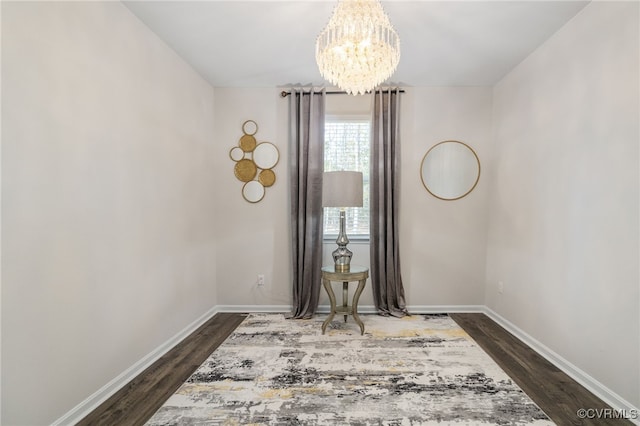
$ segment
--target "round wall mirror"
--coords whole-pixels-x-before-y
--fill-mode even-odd
[[[268,142],[263,142],[257,145],[253,153],[253,160],[258,167],[262,169],[270,169],[274,167],[277,163],[279,159],[279,153],[277,148],[272,144]]]
[[[427,191],[437,198],[445,200],[457,200],[469,194],[478,183],[480,175],[480,162],[475,152],[467,144],[457,141],[444,141],[435,145],[427,151],[422,161],[421,168],[421,180]]]

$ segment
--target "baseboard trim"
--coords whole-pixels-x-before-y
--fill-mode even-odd
[[[84,418],[104,402],[169,351],[176,345],[196,330],[219,311],[216,305],[182,330],[152,351],[105,385],[57,420],[51,426],[74,425]]]
[[[426,314],[449,313],[479,313],[484,312],[484,305],[411,305],[407,307],[408,312],[412,314]]]
[[[217,305],[217,312],[232,313],[289,313],[293,310],[291,305]]]
[[[587,389],[604,402],[616,410],[626,413],[630,416],[640,416],[640,409],[629,402],[588,374],[549,348],[489,307],[484,306],[482,311],[490,318],[555,366]],[[633,424],[640,425],[640,418],[630,419]],[[599,407],[584,407],[587,408],[601,408]]]
[[[412,305],[407,307],[408,312],[414,314],[452,313],[485,313],[485,306],[481,305]],[[217,305],[217,312],[236,313],[288,313],[292,311],[292,305]],[[361,314],[376,314],[377,311],[374,305],[358,305],[358,312]],[[330,305],[319,305],[316,312],[320,314],[325,314],[330,312]]]
[[[377,311],[373,305],[359,305],[358,308],[358,313],[361,314],[375,314],[378,312]],[[330,305],[319,305],[317,311],[317,313],[322,314],[326,314],[330,312]]]

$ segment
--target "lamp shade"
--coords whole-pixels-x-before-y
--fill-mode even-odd
[[[362,172],[350,171],[336,171],[334,172],[325,172],[323,175],[323,207],[363,207],[363,176]]]

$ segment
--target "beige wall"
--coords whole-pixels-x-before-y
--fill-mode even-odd
[[[216,88],[215,114],[217,123],[217,135],[216,154],[217,192],[225,202],[218,205],[217,218],[219,243],[217,257],[220,267],[217,272],[217,281],[222,283],[218,290],[218,301],[221,306],[258,306],[262,309],[287,309],[291,304],[291,265],[288,187],[289,183],[288,156],[288,112],[289,98],[280,98],[281,89],[247,88]],[[281,159],[274,169],[277,177],[276,184],[266,190],[265,198],[258,204],[249,204],[241,196],[242,183],[236,179],[233,173],[234,162],[229,158],[229,150],[237,145],[242,133],[242,123],[250,119],[256,121],[260,127],[256,137],[258,142],[269,141],[278,147]],[[326,114],[369,114],[370,97],[355,97],[331,94],[327,99]],[[353,243],[349,245],[354,254],[354,263],[368,265],[369,247],[367,243]],[[326,242],[323,252],[324,263],[329,264],[336,243]],[[361,298],[361,305],[373,305],[372,294],[368,290]],[[257,286],[257,274],[264,274],[266,278],[264,287]],[[320,296],[320,306],[330,304],[323,289]]]
[[[273,88],[216,88],[215,110],[216,126],[214,153],[214,163],[217,197],[221,201],[216,207],[217,263],[218,301],[219,305],[268,305],[287,306],[291,304],[290,271],[288,182],[287,110],[288,100],[280,97],[280,90]],[[255,136],[258,142],[270,141],[278,148],[280,155],[279,163],[275,166],[276,182],[272,187],[266,188],[265,198],[258,203],[252,204],[244,200],[241,192],[243,184],[234,175],[234,164],[228,153],[237,144],[242,134],[242,124],[249,119],[254,120],[259,128]],[[263,287],[257,287],[257,274],[264,274],[266,279]]]
[[[638,189],[639,175],[639,39],[637,2],[593,2],[500,82],[494,90],[494,116],[496,159],[492,181],[487,266],[487,305],[547,347],[636,407],[640,406],[640,326]],[[504,282],[504,292],[499,294],[496,287],[499,281]]]
[[[401,214],[400,218],[402,270],[408,305],[419,306],[458,305],[483,305],[486,245],[487,204],[488,184],[484,170],[490,168],[492,152],[491,129],[491,88],[486,87],[444,88],[409,88],[404,95],[402,107],[402,133]],[[428,149],[442,140],[458,140],[466,143],[475,150],[481,163],[482,171],[478,185],[469,195],[459,200],[445,201],[435,198],[426,191],[420,177],[421,162]]]
[[[458,201],[443,201],[431,196],[422,185],[419,173],[422,157],[431,146],[443,140],[454,139],[466,142],[476,150],[484,168],[491,160],[491,88],[407,88],[402,100],[401,159],[401,251],[404,281],[409,306],[459,305],[484,305],[484,287],[487,216],[487,186],[483,175],[476,189],[467,197]],[[216,213],[219,240],[217,260],[218,301],[220,305],[242,305],[287,306],[291,304],[289,234],[287,117],[288,99],[282,99],[276,89],[216,88],[216,168],[219,196],[223,200]],[[270,141],[280,149],[281,159],[275,169],[278,179],[276,185],[267,189],[265,199],[257,204],[248,204],[241,196],[242,185],[233,174],[234,163],[229,157],[229,150],[239,142],[243,121],[253,119],[259,124],[258,141]],[[368,96],[341,102],[343,95],[328,95],[327,113],[368,113],[370,100]],[[369,265],[369,244],[352,242],[350,246],[354,253],[354,263]],[[361,299],[361,307],[373,306],[373,299],[369,283]],[[325,264],[329,264],[335,244],[330,242],[324,245]],[[257,275],[263,273],[267,276],[265,287],[256,286]],[[319,304],[329,305],[323,289]]]
[[[215,175],[214,166],[213,89],[118,2],[2,2],[2,424],[44,425],[53,422],[216,305]]]

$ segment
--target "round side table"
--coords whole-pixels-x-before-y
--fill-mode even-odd
[[[323,323],[322,328],[322,334],[324,334],[327,326],[332,320],[336,314],[343,314],[345,322],[350,314],[359,326],[362,336],[364,333],[364,325],[358,315],[357,311],[359,298],[365,286],[369,273],[368,268],[359,266],[352,265],[349,271],[345,272],[336,272],[334,265],[322,267],[322,279],[323,285],[330,299],[331,309],[329,316]],[[336,306],[336,298],[331,285],[332,281],[343,283],[343,304],[339,307]],[[359,282],[354,294],[351,306],[348,305],[348,286],[349,282]]]

